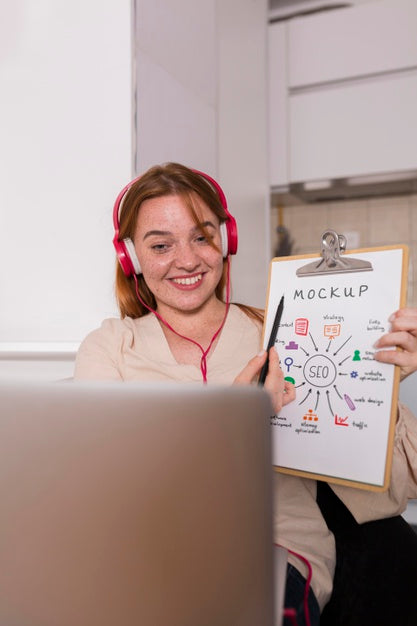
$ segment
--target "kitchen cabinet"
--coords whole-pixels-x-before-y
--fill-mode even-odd
[[[292,89],[332,82],[396,71],[417,67],[417,3],[413,0],[380,0],[353,7],[348,7],[298,18],[287,22],[288,30],[288,87]]]
[[[417,128],[415,112],[417,108],[417,39],[414,34],[417,23],[417,3],[411,0],[380,0],[353,7],[346,7],[271,24],[269,28],[270,148],[270,184],[275,187],[310,181],[371,175],[384,175],[417,169]]]
[[[355,84],[343,84],[326,89],[296,94],[290,97],[288,127],[288,141],[289,145],[288,168],[291,182],[340,178],[396,172],[417,168],[417,125],[416,121],[417,101],[417,74],[412,73],[405,75],[387,75],[384,79],[369,80]]]

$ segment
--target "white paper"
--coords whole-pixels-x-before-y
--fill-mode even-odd
[[[304,259],[271,262],[270,287],[264,342],[266,346],[279,300],[284,293],[284,308],[275,345],[279,354],[284,376],[294,380],[297,395],[296,400],[271,419],[274,465],[377,486],[384,485],[391,414],[394,379],[394,366],[378,362],[373,359],[377,339],[390,330],[389,316],[400,307],[403,248],[357,253],[351,256],[371,261],[374,270],[363,272],[296,277],[296,270],[312,260]]]

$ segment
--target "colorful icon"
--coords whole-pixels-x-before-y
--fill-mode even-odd
[[[299,346],[298,345],[297,343],[292,340],[285,346],[286,351],[287,350],[297,350]]]
[[[344,426],[349,426],[348,422],[347,424],[348,417],[349,416],[347,416],[343,418],[335,414],[335,425]]]
[[[289,357],[286,357],[284,360],[284,364],[285,364],[287,368],[287,371],[288,373],[291,366],[294,362],[293,358]]]
[[[352,359],[354,361],[360,361],[361,359],[360,354],[360,350],[355,350],[354,353],[354,355]]]
[[[336,337],[340,335],[341,325],[339,324],[327,324],[325,325],[324,326],[324,336],[330,339],[334,339]]]
[[[309,322],[307,318],[297,318],[295,321],[295,332],[297,335],[301,335],[306,336],[308,332],[309,324]]]
[[[350,397],[346,394],[344,394],[344,399],[346,402],[348,406],[351,410],[355,410],[356,409],[355,405]]]
[[[318,421],[318,417],[317,414],[313,413],[313,411],[312,409],[308,409],[307,413],[303,416],[303,420],[308,421]]]
[[[289,376],[288,376],[284,378],[284,380],[293,384],[295,384],[295,379]]]

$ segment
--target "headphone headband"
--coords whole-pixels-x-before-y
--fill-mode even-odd
[[[113,242],[119,262],[126,276],[141,273],[141,269],[132,240],[130,238],[120,239],[119,233],[120,229],[120,215],[123,199],[129,190],[142,176],[138,176],[128,183],[119,193],[115,201],[113,209],[113,215],[114,235]],[[221,223],[220,229],[223,257],[236,254],[238,241],[237,228],[236,220],[229,212],[225,195],[222,189],[215,179],[201,171],[192,169],[192,171],[202,177],[213,187],[217,194],[224,210],[227,216],[225,222]]]

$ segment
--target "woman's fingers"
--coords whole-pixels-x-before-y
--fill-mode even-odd
[[[274,347],[269,350],[269,357],[268,372],[265,380],[264,387],[269,393],[275,413],[279,412],[283,406],[295,399],[295,389],[293,385],[284,379],[284,375],[281,369],[279,361],[279,357]],[[235,379],[234,384],[249,384],[256,381],[266,360],[267,356],[266,351],[263,351],[251,359],[245,367]]]
[[[264,387],[270,394],[275,413],[279,413],[283,406],[295,399],[295,389],[293,385],[287,381],[284,380],[284,375],[280,366],[279,357],[274,347],[269,350],[269,364],[268,373],[266,377]]]
[[[374,356],[375,360],[382,362],[398,365],[401,369],[401,380],[417,370],[417,309],[413,308],[403,308],[392,314],[389,319],[391,326],[390,331],[384,335],[376,342],[375,347],[377,351]],[[383,348],[400,348],[400,350],[386,349]]]
[[[296,396],[296,392],[295,387],[291,382],[285,381],[284,380],[285,390],[284,388],[283,402],[283,406],[284,406],[295,400]]]
[[[233,384],[249,384],[253,382],[258,376],[267,358],[267,354],[265,350],[263,350],[257,355],[251,359],[245,367],[235,379]]]

